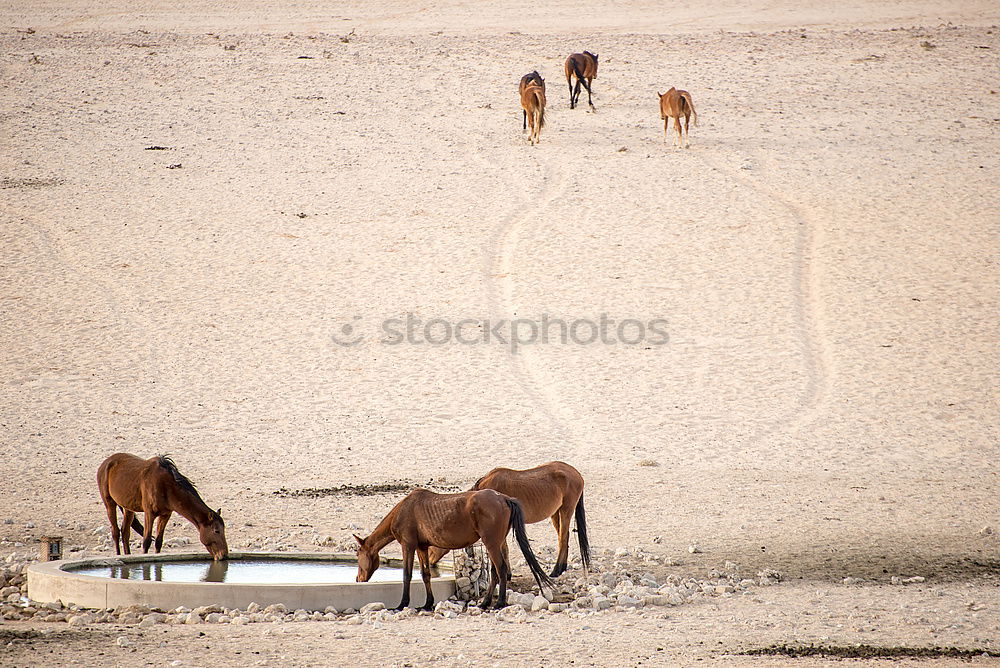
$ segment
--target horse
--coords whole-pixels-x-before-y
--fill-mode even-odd
[[[519,95],[523,95],[524,90],[529,84],[534,83],[541,86],[544,92],[545,88],[545,84],[544,80],[536,70],[523,76],[520,81],[519,86]],[[527,130],[527,111],[523,109],[523,130]]]
[[[143,533],[142,551],[147,554],[153,541],[153,521],[157,522],[155,553],[161,552],[164,531],[172,513],[176,512],[190,521],[198,530],[200,540],[216,561],[226,559],[228,554],[224,522],[220,510],[212,511],[187,477],[180,473],[173,461],[167,455],[159,455],[145,460],[127,453],[118,453],[108,457],[99,467],[97,475],[98,487],[110,521],[117,554],[131,554],[130,540],[130,528]],[[134,515],[139,512],[145,513],[146,523],[145,530]],[[122,508],[123,518],[120,532],[117,520],[117,508]]]
[[[530,124],[529,141],[532,145],[539,143],[540,128],[544,127],[544,113],[546,101],[544,82],[536,71],[523,77],[519,86],[521,103],[523,110],[525,128]],[[538,78],[528,78],[534,76]]]
[[[682,129],[680,123],[680,116],[684,115],[684,132],[688,134],[687,147],[690,148],[689,132],[688,128],[690,117],[694,116],[695,125],[697,126],[697,117],[691,96],[688,92],[671,87],[666,93],[659,94],[661,119],[664,120],[664,143],[666,143],[667,131],[670,117],[672,117],[677,131],[677,145],[683,145]]]
[[[575,515],[581,558],[586,570],[590,565],[590,552],[583,497],[584,479],[577,469],[567,463],[555,461],[531,469],[517,470],[506,468],[495,468],[481,478],[473,485],[472,490],[492,489],[518,500],[524,508],[525,522],[529,524],[550,519],[557,534],[558,546],[557,561],[549,577],[556,578],[567,570],[571,516]],[[449,550],[435,547],[430,550],[431,565],[436,565]]]
[[[507,534],[512,528],[519,547],[540,588],[553,583],[542,569],[531,549],[525,529],[523,509],[518,501],[493,490],[483,490],[449,494],[440,494],[421,488],[415,488],[387,514],[370,535],[364,538],[354,535],[358,545],[358,582],[367,582],[380,565],[379,552],[395,539],[402,547],[404,568],[402,595],[397,611],[409,605],[414,552],[419,559],[426,595],[423,610],[432,610],[434,605],[428,551],[433,546],[449,549],[464,548],[482,540],[493,564],[488,592],[481,604],[486,609],[492,602],[494,589],[499,581],[499,595],[496,607],[501,608],[507,605]]]
[[[598,55],[585,50],[584,52],[571,54],[567,59],[564,66],[566,78],[570,91],[570,103],[571,109],[575,108],[579,100],[581,83],[588,92],[588,103],[592,109],[597,111],[592,102],[591,81],[597,76],[598,64]],[[572,76],[576,77],[575,90],[572,81]]]

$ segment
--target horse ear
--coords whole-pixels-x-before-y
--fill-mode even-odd
[[[364,539],[358,536],[357,534],[353,534],[354,539],[355,538],[359,545],[363,546],[364,544]]]
[[[221,517],[221,507],[216,511],[216,515],[220,517]]]

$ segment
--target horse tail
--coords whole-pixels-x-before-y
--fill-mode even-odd
[[[550,577],[545,573],[530,547],[530,542],[526,533],[524,515],[521,505],[516,499],[508,497],[506,501],[511,513],[510,524],[519,547],[527,563],[541,590],[545,584],[552,588],[554,584]]]
[[[571,59],[573,71],[579,81],[584,82],[584,76],[580,69],[579,64],[576,59]]]
[[[697,113],[694,108],[692,99],[690,95],[687,91],[681,91],[680,95],[682,102],[688,106],[694,119],[694,123],[697,127],[698,123],[698,118]]]
[[[590,565],[590,550],[589,541],[587,533],[586,519],[583,494],[582,492],[575,509],[575,519],[581,556],[585,570],[589,571]]]
[[[133,530],[141,534],[144,534],[144,528],[143,526],[136,516],[133,516],[131,526]]]
[[[544,128],[545,123],[544,115],[546,100],[545,101],[544,89],[539,88],[534,92],[537,104],[537,123],[538,129]]]

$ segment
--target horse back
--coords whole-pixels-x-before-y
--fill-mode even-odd
[[[450,549],[456,549],[469,546],[479,540],[483,531],[491,530],[496,531],[502,525],[505,533],[509,520],[509,511],[502,496],[492,491],[473,491],[450,494],[440,494],[417,487],[393,509],[392,532],[398,541],[420,545],[430,545]]]
[[[107,495],[116,503],[123,508],[134,511],[141,511],[143,507],[143,495],[153,466],[157,466],[156,458],[145,460],[127,453],[117,453],[104,460],[98,470],[98,483],[101,489],[102,496]]]
[[[522,503],[528,524],[541,521],[549,517],[565,504],[571,504],[574,508],[583,491],[584,481],[578,470],[565,462],[555,461],[531,469],[519,470],[504,468],[495,468],[477,482],[474,489],[491,489],[516,499]]]

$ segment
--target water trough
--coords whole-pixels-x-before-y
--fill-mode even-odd
[[[264,606],[280,602],[290,609],[323,610],[329,605],[339,610],[358,609],[369,602],[383,602],[388,608],[398,605],[402,589],[402,560],[384,558],[372,581],[361,583],[355,581],[357,565],[354,555],[295,553],[247,553],[231,552],[228,560],[214,563],[208,554],[169,554],[75,559],[35,563],[28,567],[28,597],[37,601],[58,601],[90,608],[115,608],[120,606],[139,605],[168,610],[181,606],[193,607],[216,604],[229,608],[245,609],[252,601]],[[440,568],[432,579],[432,590],[436,600],[445,600],[455,593],[455,577],[450,569]],[[411,603],[419,606],[424,600],[424,585],[416,568],[411,588]]]

